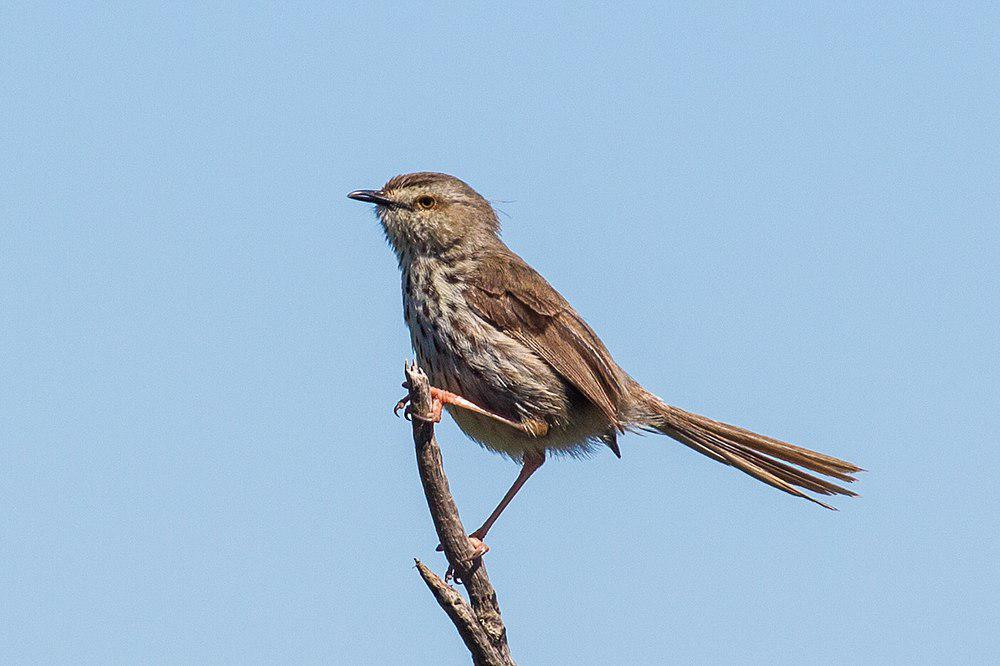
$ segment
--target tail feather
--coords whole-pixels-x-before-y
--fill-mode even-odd
[[[642,427],[660,432],[711,458],[732,466],[769,485],[792,495],[806,499],[831,510],[835,508],[808,495],[803,490],[826,496],[838,495],[857,496],[855,492],[805,471],[799,467],[846,482],[856,481],[854,474],[863,470],[849,462],[800,447],[735,426],[720,422],[667,405],[651,394],[647,394],[646,414],[642,420]]]
[[[738,438],[742,438],[753,442],[755,448],[767,454],[796,464],[829,476],[835,477],[848,482],[857,480],[849,474],[864,470],[848,462],[763,435],[758,434],[744,428],[720,422],[670,406],[663,406],[685,419],[695,422],[710,430],[720,433],[728,433]]]

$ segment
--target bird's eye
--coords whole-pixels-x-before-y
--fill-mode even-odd
[[[430,209],[434,207],[436,203],[435,199],[432,196],[426,195],[417,198],[417,203],[420,208],[426,209]]]

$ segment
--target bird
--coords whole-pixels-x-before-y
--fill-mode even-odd
[[[484,539],[501,514],[550,453],[587,456],[605,447],[620,459],[619,436],[627,432],[658,432],[779,490],[829,509],[835,508],[813,496],[854,496],[858,494],[829,479],[851,484],[862,469],[852,463],[671,406],[647,390],[619,366],[596,333],[558,291],[501,240],[499,219],[491,204],[473,188],[455,176],[430,171],[396,175],[378,190],[354,190],[347,197],[374,205],[377,218],[398,261],[402,280],[403,313],[417,362],[430,377],[432,406],[430,414],[414,414],[403,398],[394,410],[405,408],[407,416],[438,423],[445,408],[463,432],[484,447],[522,464],[517,478],[484,523],[469,536],[474,558],[490,550]]]

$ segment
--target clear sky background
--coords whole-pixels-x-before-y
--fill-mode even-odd
[[[466,650],[412,568],[414,556],[444,570],[415,469],[409,426],[391,415],[410,348],[401,315],[398,271],[370,209],[344,196],[414,169],[453,172],[498,204],[507,242],[575,303],[628,371],[671,403],[846,458],[870,470],[837,514],[791,498],[660,437],[625,437],[621,462],[607,452],[587,461],[552,461],[541,470],[491,533],[487,562],[520,663],[983,663],[997,660],[1000,538],[996,481],[1000,463],[1000,231],[1000,12],[988,3],[908,6],[878,3],[578,7],[576,3],[479,8],[457,5],[247,6],[238,10],[172,4],[34,8],[5,2],[0,13],[0,658],[4,662],[465,664]],[[516,474],[516,466],[473,445],[448,421],[439,430],[448,474],[467,525],[479,524]]]

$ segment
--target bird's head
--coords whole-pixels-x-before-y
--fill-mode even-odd
[[[418,172],[396,176],[391,179],[379,190],[358,190],[347,194],[350,199],[377,204],[377,213],[390,244],[400,258],[421,254],[440,254],[455,246],[486,243],[496,239],[499,229],[499,222],[491,205],[466,183],[450,175],[430,172]]]

